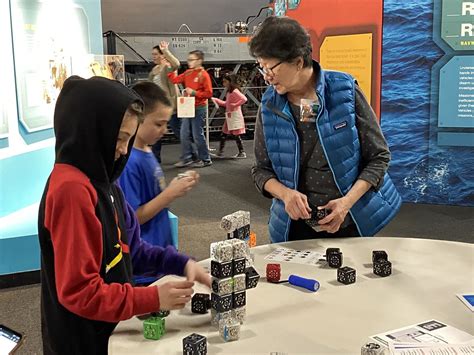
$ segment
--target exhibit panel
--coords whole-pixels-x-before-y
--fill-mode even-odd
[[[384,13],[382,84],[382,111],[381,124],[391,150],[392,158],[389,172],[404,200],[408,202],[470,206],[474,205],[474,98],[474,34],[467,29],[474,19],[474,9],[465,1],[424,0],[408,4],[393,0],[385,0]]]

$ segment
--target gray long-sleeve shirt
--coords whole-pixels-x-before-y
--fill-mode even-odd
[[[342,197],[337,187],[322,148],[315,122],[300,122],[300,106],[290,104],[300,145],[300,173],[297,190],[307,195],[310,203],[314,206],[324,205],[331,200]],[[385,139],[382,133],[374,112],[365,98],[360,88],[356,84],[355,97],[356,124],[361,148],[361,167],[359,178],[370,183],[374,189],[378,189],[381,185],[390,160],[390,153]],[[267,152],[263,130],[261,109],[257,115],[254,143],[254,148],[256,161],[252,169],[252,174],[256,187],[266,197],[273,198],[264,188],[265,183],[272,178],[277,179]],[[347,217],[342,226],[347,226],[351,221]]]

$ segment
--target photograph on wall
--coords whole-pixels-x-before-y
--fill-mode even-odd
[[[471,22],[474,14],[463,9],[463,1],[424,0],[407,4],[394,0],[384,0],[383,58],[382,75],[382,128],[389,144],[392,156],[389,172],[404,201],[411,202],[437,204],[474,205],[474,128],[473,110],[474,98],[472,74],[474,60],[472,46],[467,46],[473,40],[463,28],[464,24]]]

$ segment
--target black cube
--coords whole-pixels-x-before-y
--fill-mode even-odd
[[[183,339],[183,355],[207,355],[207,341],[206,337],[196,333],[194,333],[184,338]]]
[[[257,286],[260,276],[254,267],[249,267],[245,270],[246,278],[246,289],[254,288]]]
[[[337,270],[337,281],[344,284],[348,285],[349,284],[355,283],[356,279],[356,270],[350,267],[342,267]]]
[[[386,260],[379,260],[373,264],[373,273],[379,276],[384,277],[391,275],[392,271],[392,265],[390,261]]]
[[[330,214],[330,211],[326,209],[319,209],[315,208],[317,209],[313,210],[311,214],[313,219],[314,218],[318,220],[318,221],[325,218],[326,216]]]
[[[237,259],[234,259],[233,262],[233,275],[243,274],[245,272],[246,260],[245,258],[241,258]]]
[[[372,262],[375,263],[381,260],[389,261],[388,260],[388,253],[387,255],[386,251],[380,250],[376,250],[372,252]]]
[[[326,259],[328,263],[329,266],[333,268],[339,268],[342,266],[343,260],[343,255],[339,248],[328,248],[326,251]]]
[[[209,308],[210,299],[210,295],[208,294],[200,293],[196,293],[192,298],[192,300],[191,309],[193,313],[202,314],[208,313],[207,312]]]
[[[233,263],[232,261],[226,262],[220,262],[213,260],[211,260],[211,275],[217,278],[220,278],[231,277],[233,273]]]
[[[231,294],[220,296],[212,292],[211,297],[211,305],[214,310],[218,312],[223,312],[231,310],[233,305],[233,295]]]
[[[242,307],[246,305],[246,291],[241,291],[239,292],[235,292],[231,295],[233,295],[233,308],[238,308]]]
[[[326,251],[326,258],[328,254],[335,252],[340,252],[340,248],[327,248]]]

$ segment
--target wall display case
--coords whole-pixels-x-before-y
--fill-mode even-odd
[[[30,138],[32,133],[52,128],[54,108],[57,96],[66,78],[71,75],[71,56],[85,54],[91,51],[89,38],[88,19],[83,7],[69,0],[61,1],[36,1],[14,0],[11,5],[12,34],[19,117],[23,135],[28,144],[38,140]]]

